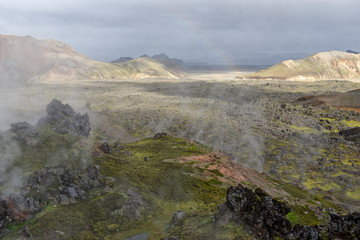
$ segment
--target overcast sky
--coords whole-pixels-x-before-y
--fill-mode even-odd
[[[145,53],[150,55],[164,52],[170,56],[190,61],[253,63],[264,64],[285,57],[300,56],[320,51],[353,49],[360,50],[360,0],[354,0],[167,0],[27,0],[0,0],[0,34],[15,35],[28,35],[42,39],[48,38],[60,40],[69,44],[78,52],[98,60],[109,61],[124,56],[136,57]]]

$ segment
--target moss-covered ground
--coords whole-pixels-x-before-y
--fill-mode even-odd
[[[227,183],[221,181],[224,176],[217,168],[207,169],[221,163],[221,159],[216,162],[201,167],[193,162],[171,161],[182,157],[206,155],[212,150],[203,145],[179,138],[164,136],[158,139],[149,138],[129,144],[113,143],[111,153],[106,154],[98,150],[98,154],[93,158],[94,164],[99,166],[100,173],[112,180],[109,188],[92,192],[88,199],[65,205],[50,203],[39,213],[33,218],[20,225],[7,225],[11,232],[6,239],[14,239],[25,225],[35,239],[125,239],[132,236],[145,233],[151,239],[159,239],[171,236],[176,236],[185,239],[252,239],[244,226],[232,222],[224,226],[217,226],[213,221],[219,205],[225,202]],[[316,195],[291,184],[264,176],[270,185],[280,191],[292,210],[287,216],[293,225],[297,224],[310,225],[326,225],[326,209],[331,208],[341,210],[338,205],[326,200],[320,195]],[[139,210],[141,215],[134,217],[123,214],[122,209],[125,203],[129,201],[128,190],[132,190],[141,195],[143,203]],[[186,216],[176,225],[171,225],[172,215],[179,210],[186,211]],[[211,174],[211,178],[203,176],[205,171]],[[253,188],[258,187],[250,183],[243,183]]]
[[[102,154],[94,159],[94,164],[99,165],[100,173],[115,179],[111,189],[106,192],[102,191],[93,192],[89,199],[67,205],[57,205],[50,203],[34,218],[26,222],[33,237],[44,239],[121,239],[142,233],[147,233],[150,239],[157,239],[172,233],[187,239],[205,239],[213,228],[212,220],[218,206],[225,200],[226,186],[219,185],[217,181],[209,181],[198,176],[199,169],[192,168],[190,164],[182,164],[174,162],[168,162],[163,160],[193,155],[202,155],[210,151],[207,147],[178,138],[166,136],[156,140],[151,138],[125,145],[118,144],[109,154]],[[120,213],[120,209],[128,197],[126,193],[130,189],[141,195],[143,202],[140,219],[130,219]],[[169,226],[173,214],[179,210],[186,211],[186,216],[178,227]],[[236,228],[230,228],[231,231],[223,229],[218,231],[218,239],[222,239],[219,234],[224,230],[231,240],[240,230]],[[24,226],[7,226],[14,232],[7,237],[11,239],[16,233],[16,229]],[[215,178],[219,173],[214,171]]]
[[[339,135],[339,131],[355,127],[360,125],[359,116],[352,114],[356,116],[345,121],[343,115],[334,114],[339,111],[331,108],[322,108],[316,109],[311,107],[306,110],[301,106],[290,106],[293,115],[306,119],[298,122],[279,119],[279,124],[293,134],[283,139],[271,139],[267,144],[268,157],[266,163],[266,171],[272,176],[287,182],[299,185],[306,189],[337,199],[339,203],[350,203],[355,207],[359,207],[359,189],[356,187],[359,183],[358,176],[360,168],[360,153],[356,142],[346,141]],[[310,124],[305,126],[301,123],[307,120]]]

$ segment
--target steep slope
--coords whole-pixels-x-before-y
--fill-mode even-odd
[[[360,78],[360,54],[355,54],[337,51],[331,51],[329,52],[321,52],[303,59],[297,60],[290,60],[284,61],[267,69],[261,70],[255,73],[249,74],[238,78],[247,79],[273,79],[296,80],[320,80],[343,79],[347,79]]]
[[[298,103],[310,105],[315,106],[322,105],[334,107],[353,108],[359,109],[360,111],[360,89],[355,90],[344,93],[332,94],[328,95],[312,96],[308,96],[300,98],[295,102]]]
[[[79,54],[68,45],[62,42],[54,40],[38,40],[28,36],[23,37],[0,35],[0,82],[5,83],[30,82],[34,81],[39,82],[65,81],[70,80],[95,79],[110,79],[140,77],[152,77],[177,78],[176,72],[168,73],[166,67],[159,62],[143,60],[134,65],[135,71],[140,74],[133,75],[134,69],[129,69],[122,65],[100,62]],[[158,71],[155,69],[163,69],[163,71]]]

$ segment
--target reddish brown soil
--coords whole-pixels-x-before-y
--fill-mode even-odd
[[[273,196],[287,196],[287,194],[278,188],[275,183],[270,180],[265,174],[260,173],[256,171],[240,165],[228,157],[221,153],[217,152],[215,152],[205,155],[203,155],[184,157],[177,159],[170,159],[165,161],[173,162],[177,162],[185,164],[190,162],[194,168],[198,167],[204,170],[201,176],[206,179],[216,178],[227,186],[232,185],[236,185],[240,183],[255,187],[260,187]],[[218,176],[221,174],[217,174],[211,171],[213,170],[217,170],[224,176]],[[291,198],[287,200],[292,201]]]

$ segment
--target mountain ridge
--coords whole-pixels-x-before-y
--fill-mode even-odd
[[[5,83],[38,82],[50,82],[76,80],[93,80],[106,79],[129,78],[150,78],[154,77],[165,78],[177,78],[181,75],[179,71],[170,72],[170,69],[160,62],[148,61],[142,60],[128,68],[123,65],[102,62],[94,60],[78,53],[67,44],[60,41],[48,39],[44,40],[38,40],[29,36],[17,37],[19,36],[0,35],[0,82]]]

